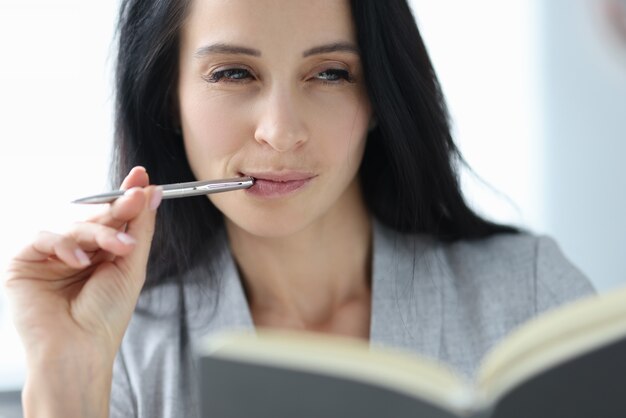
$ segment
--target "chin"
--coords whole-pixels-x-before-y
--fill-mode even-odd
[[[251,235],[261,238],[284,238],[295,234],[303,230],[312,223],[310,220],[301,214],[292,216],[276,215],[245,217],[233,217],[226,215],[227,220],[232,226],[242,230]]]
[[[324,204],[311,204],[309,199],[298,198],[271,200],[258,202],[247,198],[241,199],[241,191],[229,193],[210,195],[210,199],[213,203],[224,216],[227,223],[232,227],[239,229],[243,232],[261,238],[283,238],[297,233],[312,225],[324,212]]]

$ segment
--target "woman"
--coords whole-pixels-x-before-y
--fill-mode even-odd
[[[441,91],[406,1],[368,1],[124,0],[121,7],[117,84],[118,91],[116,159],[119,174],[129,172],[120,186],[128,192],[96,218],[78,224],[67,234],[43,233],[11,262],[7,283],[18,329],[26,347],[29,369],[23,397],[26,416],[108,416],[112,416],[175,417],[196,415],[198,406],[194,394],[192,345],[199,337],[228,328],[277,327],[346,335],[421,352],[471,373],[486,350],[512,328],[539,312],[592,291],[588,281],[562,257],[554,242],[480,219],[463,202],[454,167],[460,158],[451,137]],[[147,185],[239,176],[251,175],[257,179],[252,189],[161,203],[161,189]]]

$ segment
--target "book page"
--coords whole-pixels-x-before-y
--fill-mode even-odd
[[[523,325],[492,350],[485,358],[478,377],[478,386],[486,404],[491,403],[507,391],[544,370],[600,347],[626,337],[626,287],[603,295],[596,295],[568,304],[539,316]]]
[[[213,337],[209,341],[206,352],[211,356],[302,370],[366,382],[425,400],[457,415],[464,415],[473,404],[473,390],[468,383],[443,366],[434,361],[419,357],[411,353],[395,350],[372,348],[365,342],[348,338],[307,333],[299,333],[271,330],[258,330],[259,339],[253,334],[225,334],[218,338]]]

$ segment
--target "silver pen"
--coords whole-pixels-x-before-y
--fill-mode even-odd
[[[250,188],[254,183],[254,178],[250,177],[241,177],[239,178],[224,179],[204,181],[200,181],[162,185],[163,193],[163,199],[179,198],[200,195]],[[75,200],[71,203],[92,204],[110,203],[123,196],[126,190],[118,190],[110,192],[86,197]]]

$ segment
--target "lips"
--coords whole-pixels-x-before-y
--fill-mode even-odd
[[[305,172],[292,171],[260,172],[246,171],[240,173],[244,176],[249,176],[255,179],[254,185],[246,190],[246,193],[256,197],[265,198],[277,198],[286,196],[294,193],[308,185],[317,175]]]

